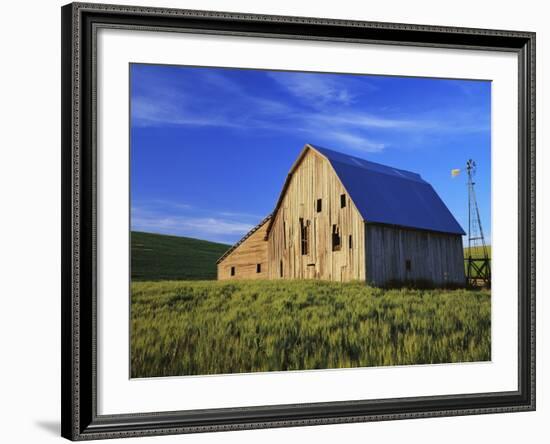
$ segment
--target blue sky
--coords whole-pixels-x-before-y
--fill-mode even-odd
[[[186,236],[232,244],[272,211],[290,166],[306,143],[315,144],[384,164],[416,172],[431,184],[466,231],[468,223],[466,171],[451,179],[450,169],[464,167],[470,157],[477,162],[476,190],[481,211],[483,228],[490,243],[491,103],[491,83],[483,81],[273,71],[133,64],[130,68],[131,82],[131,226],[133,230]]]

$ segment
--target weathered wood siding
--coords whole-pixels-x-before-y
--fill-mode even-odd
[[[316,152],[309,150],[295,169],[270,231],[268,242],[269,279],[318,279],[338,281],[365,280],[364,222],[328,161]],[[302,255],[300,226],[300,218],[310,222],[308,250],[307,255]],[[340,231],[341,247],[339,251],[332,251],[332,225],[337,225]],[[341,209],[340,198],[345,193],[346,206]],[[317,212],[317,199],[321,199],[322,210]],[[348,241],[351,234],[351,249]]]
[[[267,226],[267,221],[239,245],[226,257],[218,264],[218,280],[235,279],[268,279],[267,244],[265,238]],[[231,269],[233,266],[235,270],[235,275],[231,276]],[[261,270],[258,274],[257,267],[259,263]]]
[[[464,261],[462,240],[460,235],[447,234],[377,225],[365,224],[367,258],[366,262],[367,274],[367,282],[376,285],[384,285],[387,281],[396,280],[400,281],[415,280],[430,280],[437,284],[453,283],[464,284],[465,280]],[[410,261],[410,270],[407,270],[407,261]]]

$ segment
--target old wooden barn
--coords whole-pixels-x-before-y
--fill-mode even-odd
[[[218,279],[318,279],[338,281],[362,280],[374,285],[384,285],[392,281],[410,281],[427,280],[439,285],[452,283],[463,284],[465,280],[462,237],[465,233],[433,188],[417,174],[364,160],[356,157],[308,144],[304,147],[289,172],[273,212],[248,233],[218,260]]]

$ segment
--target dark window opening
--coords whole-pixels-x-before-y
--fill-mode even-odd
[[[341,248],[341,242],[340,231],[338,225],[334,224],[333,226],[332,224],[332,251],[339,251]]]
[[[235,276],[235,268],[236,267],[232,266],[230,271],[231,275],[231,276]]]
[[[284,261],[280,260],[280,276],[282,279],[283,275],[283,262]]]
[[[305,219],[301,218],[299,219],[300,223],[301,245],[301,254],[304,255],[308,255],[309,239],[309,235],[310,221],[308,220],[304,221],[304,220]]]
[[[256,269],[256,273],[261,273],[261,264],[257,264]]]
[[[349,244],[349,249],[352,249],[352,235],[349,235],[349,240],[348,238]]]
[[[316,204],[316,209],[317,213],[321,212],[322,210],[322,199],[317,199]]]
[[[405,265],[406,271],[411,271],[411,261],[412,260],[408,259],[405,261]]]
[[[347,207],[346,206],[346,195],[344,194],[343,193],[340,197],[340,204],[341,208]]]

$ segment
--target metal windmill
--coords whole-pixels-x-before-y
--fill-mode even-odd
[[[476,172],[476,163],[470,158],[466,164],[466,169],[468,176],[468,205],[469,209],[468,222],[468,244],[467,257],[465,258],[467,279],[470,284],[475,285],[482,284],[486,286],[490,285],[491,274],[490,257],[486,243],[481,222],[480,214],[475,192],[475,183],[474,179]]]
[[[490,256],[486,243],[482,227],[479,209],[474,188],[475,184],[474,177],[476,173],[476,163],[470,158],[466,164],[466,169],[468,176],[468,180],[467,184],[468,188],[468,243],[467,258],[465,256],[467,280],[472,285],[479,285],[490,286],[491,275]],[[462,170],[454,168],[451,172],[452,177],[458,176]]]

